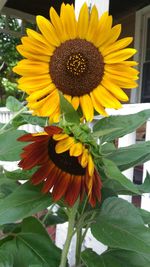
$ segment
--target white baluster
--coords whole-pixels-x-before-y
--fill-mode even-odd
[[[141,204],[141,208],[146,210],[150,211],[150,194],[144,194],[142,197]],[[148,162],[144,163],[143,168],[143,182],[144,182],[146,175],[147,171],[150,175],[150,161],[146,161]],[[149,119],[146,124],[146,138],[145,136],[146,141],[149,141],[150,139],[150,119]]]

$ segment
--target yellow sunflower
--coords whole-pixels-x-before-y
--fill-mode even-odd
[[[43,116],[50,116],[54,122],[58,122],[60,114],[60,106],[59,91],[63,94],[66,99],[71,103],[76,110],[80,106],[84,116],[87,121],[91,121],[95,110],[102,115],[106,115],[105,108],[113,108],[117,109],[121,107],[120,101],[126,101],[129,99],[122,89],[123,88],[129,89],[137,87],[138,71],[132,67],[136,65],[136,61],[127,60],[137,52],[132,48],[126,48],[133,40],[129,37],[118,40],[121,32],[121,25],[112,26],[112,17],[106,11],[99,19],[97,10],[94,5],[90,15],[86,2],[81,8],[78,21],[76,19],[73,5],[62,3],[59,17],[53,7],[50,8],[50,21],[42,16],[37,16],[37,23],[40,33],[27,28],[27,36],[21,38],[22,44],[16,47],[20,53],[25,59],[21,60],[13,70],[17,73],[22,76],[18,81],[20,89],[24,91],[29,95],[27,98],[28,106],[36,115]]]
[[[85,192],[87,195],[91,206],[95,206],[97,199],[100,203],[101,197],[101,191],[102,185],[100,177],[95,169],[93,160],[88,148],[84,147],[86,146],[80,142],[76,141],[74,137],[69,135],[65,134],[61,128],[54,126],[48,126],[43,129],[46,130],[42,133],[34,134],[27,134],[22,136],[17,140],[24,142],[33,142],[25,147],[23,153],[21,155],[22,160],[19,163],[19,167],[20,167],[26,170],[32,169],[33,167],[38,166],[38,170],[33,174],[31,180],[34,185],[36,185],[43,182],[42,192],[45,193],[49,192],[51,190],[54,201],[57,201],[63,197],[65,201],[69,206],[73,206],[77,199],[80,197],[80,201],[82,201]]]

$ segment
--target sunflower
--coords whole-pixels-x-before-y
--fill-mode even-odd
[[[62,129],[56,126],[48,126],[44,128],[44,133],[34,134],[27,134],[23,136],[18,139],[19,141],[28,142],[33,142],[25,147],[21,157],[23,159],[19,162],[19,166],[25,170],[33,169],[32,168],[38,165],[38,168],[32,176],[31,180],[34,185],[36,185],[43,182],[42,192],[45,193],[49,192],[51,190],[54,201],[57,201],[63,197],[66,203],[71,206],[75,203],[79,196],[81,201],[86,191],[90,205],[95,206],[97,199],[100,203],[101,197],[101,189],[102,185],[100,177],[95,169],[93,160],[91,155],[88,149],[85,145],[78,141],[76,141],[74,137],[69,135],[62,132]]]
[[[78,20],[77,22],[73,6],[68,4],[61,4],[60,17],[56,12],[52,6],[50,9],[50,21],[42,16],[36,16],[37,23],[40,33],[27,28],[27,36],[21,38],[22,44],[16,48],[25,59],[21,60],[13,70],[18,74],[22,76],[18,82],[20,89],[26,92],[29,96],[27,97],[28,105],[35,115],[44,116],[49,116],[55,122],[59,122],[60,110],[59,90],[76,110],[80,107],[84,116],[87,121],[93,120],[94,110],[103,115],[107,115],[105,109],[106,108],[120,109],[121,105],[120,101],[127,101],[128,97],[121,88],[129,89],[137,87],[138,71],[133,68],[137,63],[128,59],[136,53],[135,49],[126,47],[132,42],[132,38],[128,37],[118,40],[121,32],[121,25],[112,26],[112,17],[106,11],[99,19],[97,10],[94,5],[90,14],[86,2],[81,8]]]

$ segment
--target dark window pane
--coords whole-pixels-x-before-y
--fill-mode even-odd
[[[150,62],[145,62],[143,66],[143,74],[142,89],[142,97],[141,101],[142,100],[141,102],[150,102]]]
[[[150,60],[150,19],[149,17],[147,24],[147,40],[146,53],[146,61]]]

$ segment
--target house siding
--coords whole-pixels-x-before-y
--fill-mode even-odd
[[[121,17],[118,18],[114,20],[114,24],[116,25],[117,24],[121,24],[122,26],[122,31],[120,37],[121,38],[127,37],[131,37],[133,36],[134,38],[135,32],[135,14],[137,13],[133,12],[125,16]],[[129,97],[129,99],[130,99],[131,91],[129,90],[124,90]],[[134,47],[134,42],[132,42],[130,46],[130,47]],[[130,100],[128,101],[130,102]]]

